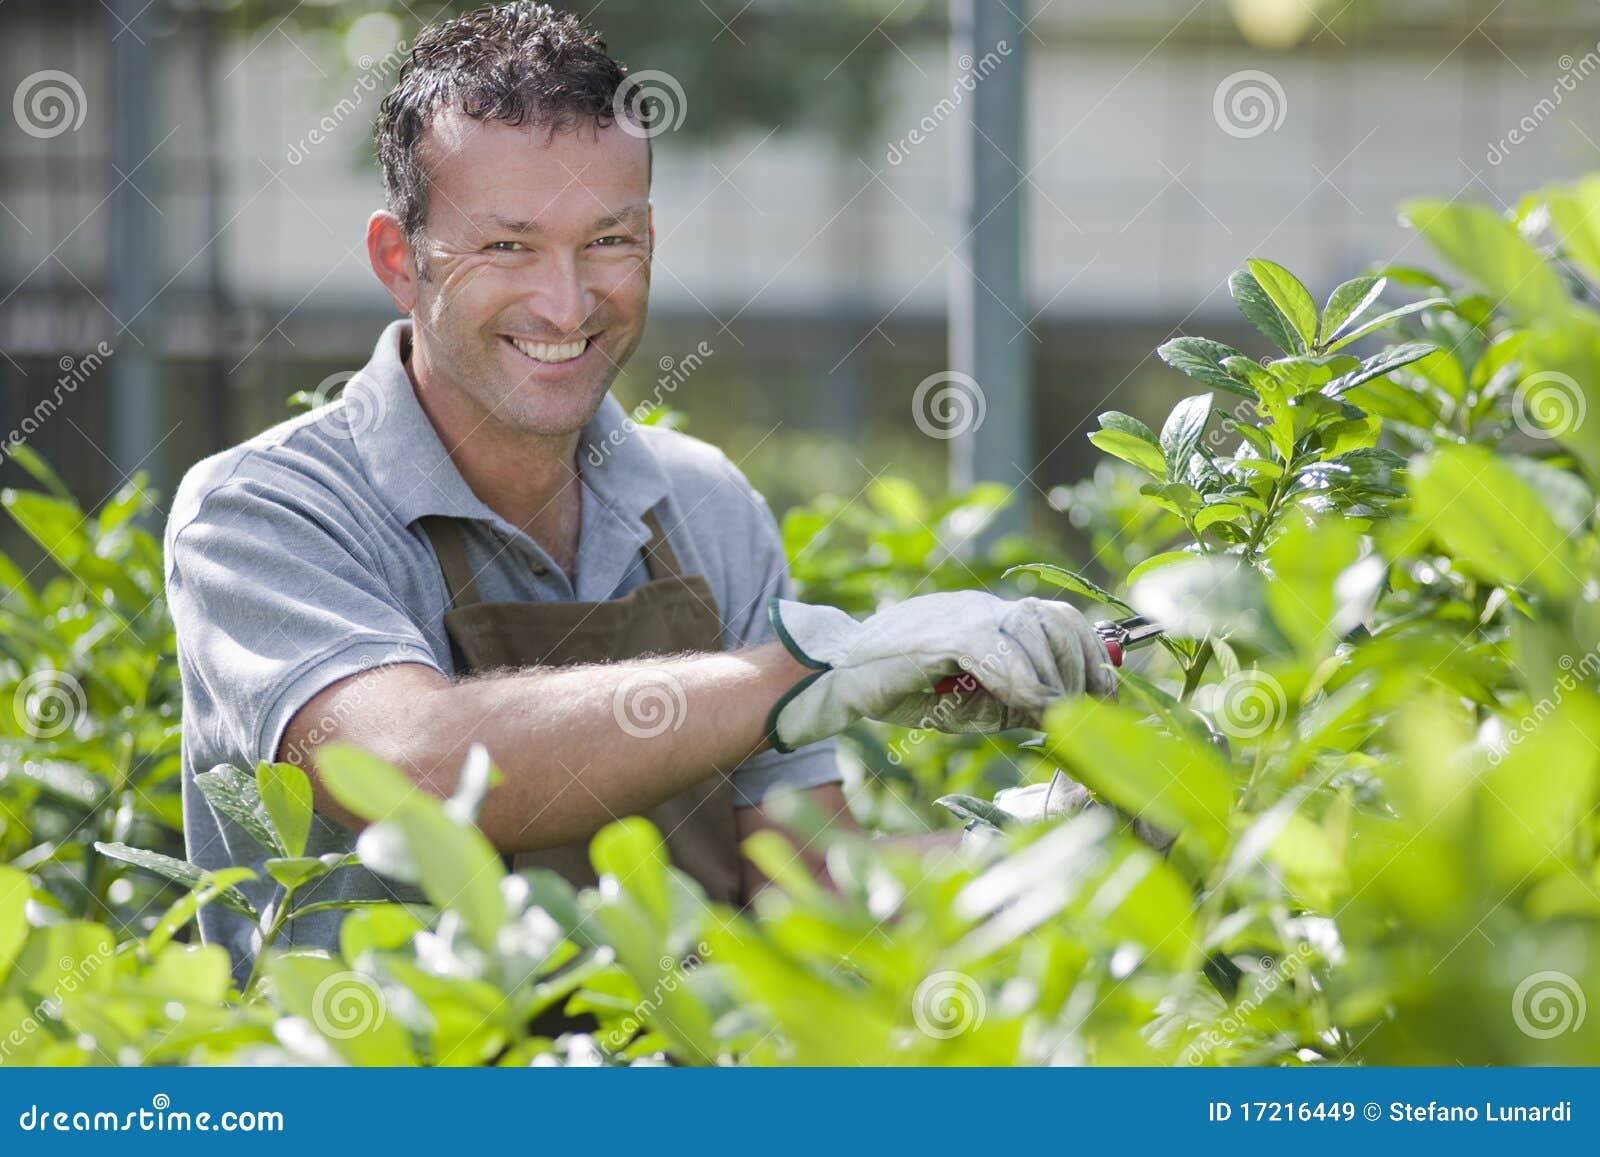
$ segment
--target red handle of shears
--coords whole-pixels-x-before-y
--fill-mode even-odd
[[[934,685],[934,691],[941,696],[970,691],[977,689],[979,685],[977,679],[970,673],[946,676],[938,680]],[[1110,661],[1113,667],[1119,668],[1123,665],[1124,651],[1121,645],[1113,640],[1103,640]]]

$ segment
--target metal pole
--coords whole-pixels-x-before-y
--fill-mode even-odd
[[[111,193],[111,307],[123,328],[110,343],[115,353],[108,361],[110,397],[110,457],[121,476],[142,465],[156,474],[155,463],[144,461],[157,442],[157,387],[159,326],[155,325],[152,210],[144,196],[155,187],[153,162],[149,162],[151,113],[150,42],[156,34],[152,19],[140,23],[140,0],[111,0],[110,48],[112,71]]]
[[[1023,0],[951,0],[953,60],[965,118],[955,135],[952,188],[959,241],[951,266],[949,339],[951,368],[976,382],[981,419],[970,423],[951,441],[950,484],[960,490],[979,480],[993,480],[1014,488],[1013,503],[986,537],[1021,530],[1032,489],[1024,479],[1031,469],[1029,365],[1035,340],[1027,333],[1022,238],[1025,205],[1024,54]]]

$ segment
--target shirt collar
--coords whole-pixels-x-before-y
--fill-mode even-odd
[[[408,525],[424,515],[436,515],[488,521],[513,534],[519,533],[485,505],[462,478],[417,399],[402,357],[402,341],[409,341],[411,322],[402,319],[389,324],[379,338],[370,361],[345,385],[346,427],[371,482],[400,520]],[[661,464],[619,402],[608,392],[596,413],[579,435],[578,454],[580,478],[604,509],[640,544],[649,538],[641,518],[667,495],[670,485]],[[580,533],[583,540],[603,529],[586,520]]]

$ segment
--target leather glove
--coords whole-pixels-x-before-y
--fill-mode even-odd
[[[982,592],[964,591],[914,597],[861,621],[838,609],[772,598],[768,610],[777,635],[796,659],[816,670],[773,705],[767,729],[775,749],[785,752],[835,734],[861,718],[951,732],[990,732],[1038,725],[1047,706],[1057,698],[1086,693],[1109,698],[1117,684],[1103,642],[1088,621],[1068,603],[1032,598],[1010,601]],[[931,689],[940,678],[965,672],[975,676],[979,687],[942,696]]]

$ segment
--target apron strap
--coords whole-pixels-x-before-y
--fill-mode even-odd
[[[481,602],[473,571],[468,561],[461,525],[458,520],[430,514],[419,519],[419,524],[430,542],[440,564],[452,609]]]
[[[648,574],[654,579],[683,577],[678,560],[663,531],[655,512],[651,510],[642,515],[642,520],[651,532],[651,538],[644,548]]]

